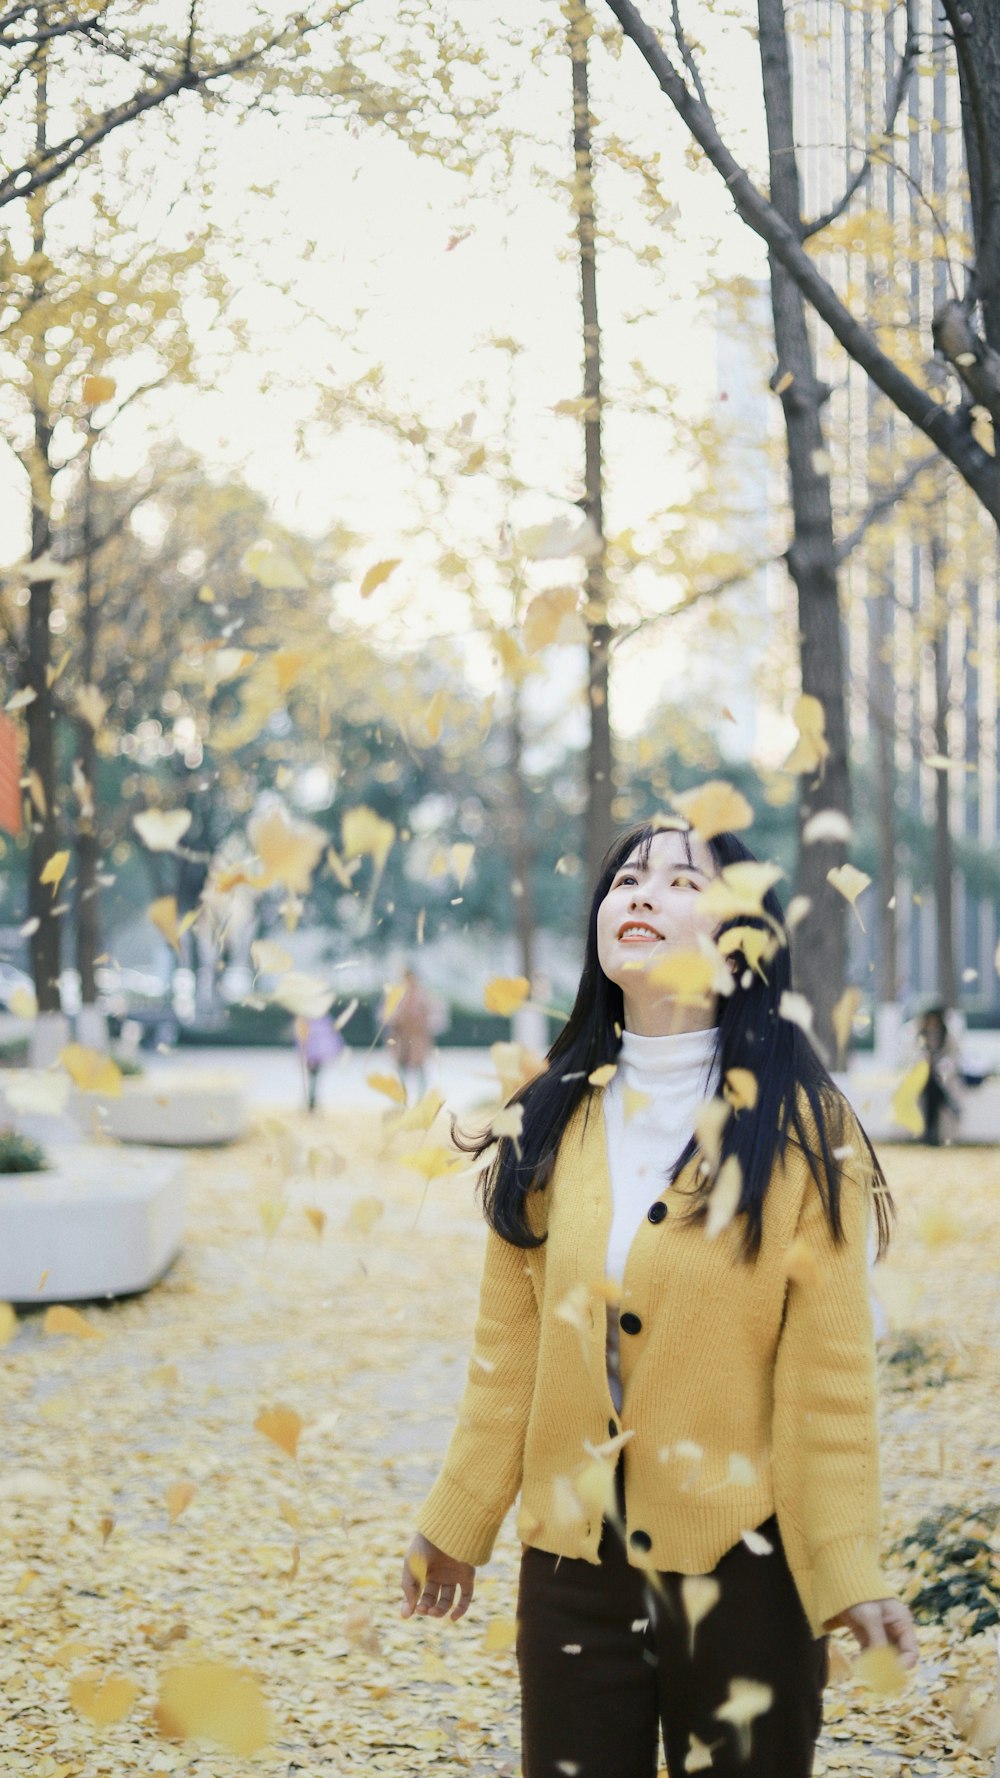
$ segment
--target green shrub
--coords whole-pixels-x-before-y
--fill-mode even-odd
[[[0,1174],[32,1172],[45,1169],[49,1163],[41,1146],[11,1126],[0,1127]]]

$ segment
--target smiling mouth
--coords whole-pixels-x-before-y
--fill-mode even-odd
[[[619,942],[625,943],[654,942],[661,941],[663,936],[650,927],[637,923],[624,926],[619,933]]]

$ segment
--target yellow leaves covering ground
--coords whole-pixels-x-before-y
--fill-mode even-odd
[[[483,1238],[470,1176],[421,1178],[384,1134],[377,1099],[371,1112],[292,1120],[294,1132],[339,1160],[275,1180],[275,1136],[192,1157],[188,1244],[175,1269],[148,1295],[82,1311],[105,1338],[57,1337],[66,1314],[23,1316],[4,1350],[4,1463],[0,1473],[0,1771],[24,1778],[120,1778],[120,1773],[215,1778],[354,1773],[516,1775],[517,1681],[511,1638],[519,1547],[511,1518],[463,1622],[399,1619],[399,1574],[416,1507],[442,1458],[471,1347]],[[882,1288],[891,1317],[956,1354],[954,1373],[938,1388],[881,1363],[886,1546],[945,1503],[996,1498],[995,1354],[1000,1340],[999,1150],[882,1151],[902,1216]],[[988,1775],[992,1757],[961,1742],[949,1710],[967,1689],[993,1683],[995,1632],[919,1626],[922,1668],[899,1695],[873,1695],[856,1674],[829,1687],[817,1776]],[[243,1722],[250,1745],[273,1724],[273,1739],[256,1753],[225,1751],[209,1739],[168,1740],[156,1729],[184,1719],[211,1735]],[[286,1211],[268,1233],[259,1207],[281,1184]],[[445,1118],[409,1135],[437,1148],[447,1140]],[[727,1708],[738,1715],[754,1703],[735,1690]],[[842,1631],[833,1641],[853,1659],[854,1643]],[[215,1671],[209,1704],[198,1688]],[[355,1214],[378,1200],[380,1217]]]

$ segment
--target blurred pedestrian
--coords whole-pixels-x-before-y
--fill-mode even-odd
[[[403,972],[403,995],[388,1015],[383,1014],[383,1021],[389,1033],[385,1045],[393,1055],[404,1090],[408,1086],[407,1073],[416,1074],[418,1095],[422,1096],[426,1089],[426,1064],[434,1046],[433,1037],[443,1028],[444,1018],[442,1005],[420,980],[414,968],[409,965]]]
[[[306,1093],[307,1109],[311,1112],[317,1108],[318,1077],[325,1063],[336,1061],[345,1049],[345,1041],[329,1013],[316,1018],[297,1017],[295,1021],[295,1035],[306,1078]]]
[[[924,1121],[924,1142],[937,1147],[957,1134],[961,1111],[960,1087],[961,1077],[961,1061],[958,1043],[948,1028],[945,1003],[937,998],[924,1007],[918,1018],[910,1064],[925,1060],[929,1066],[928,1076],[918,1102]]]

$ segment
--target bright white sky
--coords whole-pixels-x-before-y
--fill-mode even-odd
[[[120,473],[144,454],[153,430],[177,432],[214,470],[239,471],[268,494],[279,519],[313,534],[341,521],[369,541],[352,567],[355,586],[367,563],[400,554],[404,564],[382,592],[363,606],[350,587],[337,594],[341,611],[373,624],[383,639],[414,647],[425,634],[469,628],[464,599],[431,575],[412,536],[411,467],[380,436],[308,425],[317,380],[333,388],[372,362],[382,363],[388,388],[430,422],[455,425],[472,413],[474,438],[496,433],[506,394],[509,357],[487,343],[497,335],[518,339],[512,422],[518,471],[537,492],[519,501],[518,526],[552,519],[581,492],[582,444],[574,421],[552,415],[554,403],[581,393],[576,251],[566,199],[541,189],[523,152],[506,202],[491,187],[490,168],[464,180],[375,130],[299,123],[293,110],[282,121],[258,116],[236,131],[218,122],[219,177],[211,214],[221,242],[239,229],[248,241],[243,260],[285,280],[314,320],[303,319],[287,298],[248,279],[239,302],[253,348],[218,374],[212,392],[175,391],[134,412],[106,449],[105,468]],[[685,166],[686,135],[630,44],[615,65],[596,44],[592,102],[601,129],[663,156],[664,184],[680,220],[658,231],[636,203],[609,218],[638,243],[655,239],[666,253],[657,273],[638,272],[622,253],[602,254],[600,292],[606,369],[612,393],[635,357],[675,388],[687,413],[712,406],[717,396],[715,304],[698,290],[709,273],[763,275],[764,253],[732,213],[715,175]],[[660,698],[690,696],[738,711],[743,745],[771,763],[784,755],[794,736],[791,724],[768,717],[753,740],[749,700],[740,711],[746,651],[713,652],[710,677],[698,662],[696,630],[663,625],[618,655],[611,708],[619,731],[634,733]],[[669,414],[658,427],[612,414],[608,422],[608,526],[641,530],[649,515],[685,492],[684,468],[673,451]],[[756,146],[757,47],[740,24],[700,5],[696,25],[708,43],[705,70],[738,150]],[[569,174],[568,60],[561,59],[549,77],[527,67],[498,124],[528,127],[552,146],[539,154],[552,169]],[[448,514],[456,541],[483,559],[486,583],[497,514],[488,493],[471,478],[457,486]],[[4,463],[0,485],[3,557],[21,555],[19,477]],[[549,650],[549,694],[581,683],[582,650]],[[173,193],[169,172],[143,203],[169,241],[187,216],[182,204],[168,220],[164,206]],[[484,648],[468,645],[469,671],[486,686],[494,673]],[[539,0],[504,0],[506,22],[531,19]],[[628,189],[617,172],[606,184],[605,216]],[[494,0],[477,0],[473,27],[489,32]],[[670,604],[679,589],[647,586],[654,606]],[[274,202],[252,196],[251,186],[274,185]],[[147,142],[154,153],[157,124],[148,119]]]

